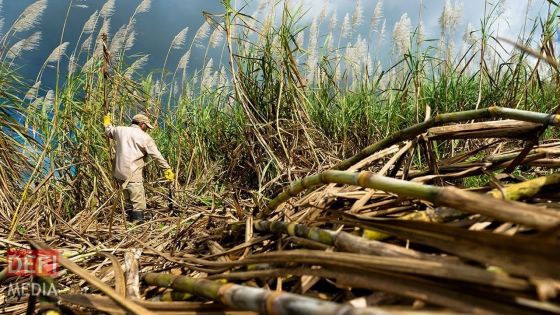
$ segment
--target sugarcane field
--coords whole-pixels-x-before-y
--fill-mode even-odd
[[[0,314],[107,314],[290,315],[560,314],[560,2],[549,0],[428,1],[424,0],[0,0]]]

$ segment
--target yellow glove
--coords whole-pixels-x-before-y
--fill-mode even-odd
[[[107,126],[111,125],[111,118],[109,114],[106,114],[103,118],[103,123],[104,127],[108,127]]]
[[[172,170],[173,169],[166,169],[164,173],[165,178],[170,182],[173,182],[174,178],[175,180],[175,175]]]

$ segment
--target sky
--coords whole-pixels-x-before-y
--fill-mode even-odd
[[[173,38],[182,28],[190,27],[186,43],[190,43],[196,31],[203,22],[203,11],[220,14],[223,10],[220,0],[153,0],[150,11],[139,16],[136,23],[137,39],[128,55],[137,56],[149,54],[150,60],[145,69],[154,70],[161,69],[166,53]],[[395,24],[405,12],[411,20],[412,28],[416,27],[421,18],[426,30],[426,38],[436,39],[440,37],[440,28],[438,20],[442,12],[444,0],[383,0],[383,16],[386,22],[386,48],[390,49],[390,41]],[[22,75],[27,78],[34,78],[46,58],[59,43],[62,29],[70,0],[49,0],[39,28],[44,35],[38,49],[25,55],[18,64]],[[522,0],[505,0],[503,5],[504,9],[494,27],[501,36],[515,39],[528,16],[531,21],[537,19],[546,13],[548,6],[545,0],[526,1]],[[352,15],[359,0],[290,0],[293,5],[301,4],[309,11],[302,20],[302,24],[311,24],[312,20],[322,11],[327,13],[326,21],[335,12],[340,24],[346,13]],[[72,51],[84,23],[95,10],[99,10],[106,0],[73,0],[63,40],[71,43],[68,49]],[[461,17],[455,31],[451,37],[460,42],[469,22],[478,30],[485,11],[489,10],[496,1],[470,0],[462,4]],[[126,23],[140,0],[117,0],[115,13],[111,20],[111,34]],[[18,16],[33,0],[4,0],[0,15],[5,19],[4,32]],[[367,34],[370,26],[370,19],[378,0],[361,0],[364,21],[357,33]],[[190,63],[193,68],[198,68],[210,57],[219,58],[219,52],[211,51],[207,54],[205,49],[194,49]],[[243,13],[254,14],[258,5],[258,0],[252,1],[245,7],[245,1],[233,0],[238,7],[244,6]],[[175,65],[186,50],[173,50],[169,58],[168,64]],[[321,25],[321,30],[328,28],[328,21]],[[461,5],[461,2],[451,1],[451,3]]]

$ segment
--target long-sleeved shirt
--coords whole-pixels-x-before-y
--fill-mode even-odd
[[[113,167],[113,174],[115,178],[124,181],[129,180],[129,182],[143,182],[143,176],[142,171],[145,164],[145,160],[147,156],[153,158],[161,169],[169,169],[170,167],[159,151],[152,137],[145,132],[138,126],[133,124],[129,127],[125,126],[119,126],[115,127],[110,125],[105,128],[105,132],[106,136],[116,141],[116,156]]]

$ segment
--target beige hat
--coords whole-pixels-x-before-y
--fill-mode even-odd
[[[136,123],[145,123],[148,128],[152,129],[155,128],[151,125],[148,117],[142,114],[136,114],[132,119],[133,122]]]

